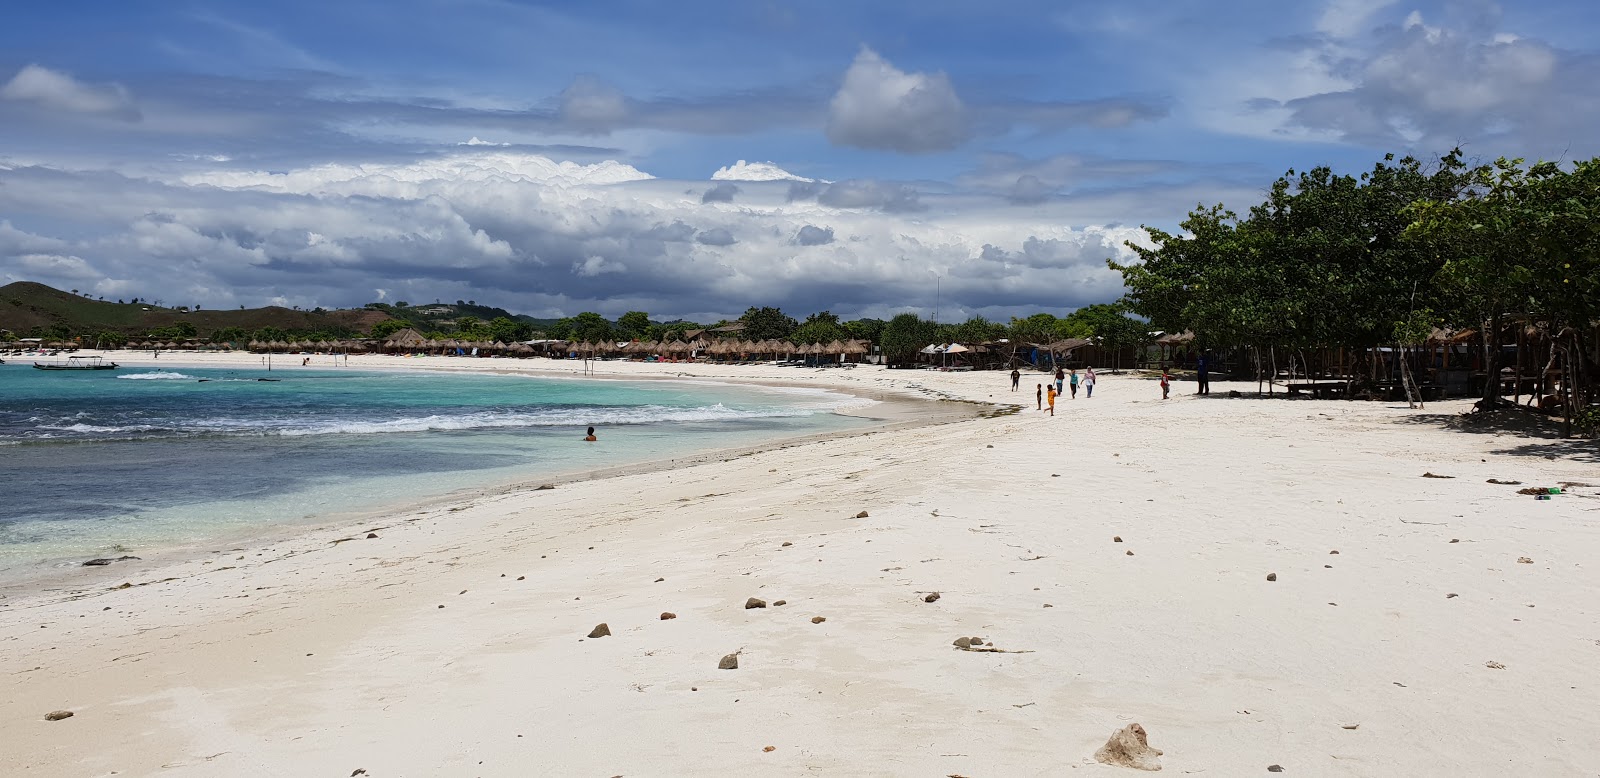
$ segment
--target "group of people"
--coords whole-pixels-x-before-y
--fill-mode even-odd
[[[1036,384],[1036,409],[1042,411],[1048,410],[1053,417],[1057,398],[1067,394],[1074,400],[1081,385],[1087,398],[1092,398],[1096,375],[1092,367],[1086,368],[1081,377],[1076,369],[1065,369],[1057,367],[1053,382]],[[1198,394],[1204,395],[1209,394],[1209,375],[1207,359],[1203,354],[1198,360],[1197,380]],[[1172,377],[1163,365],[1159,381],[1163,401],[1169,399]],[[1011,391],[1019,391],[1021,375],[1020,370],[1012,369],[1011,374]]]
[[[1092,368],[1087,368],[1081,376],[1076,369],[1065,369],[1057,367],[1053,382],[1036,384],[1036,405],[1038,410],[1045,410],[1047,403],[1049,412],[1053,416],[1057,398],[1070,392],[1070,398],[1075,399],[1081,385],[1084,390],[1087,398],[1092,398],[1093,390],[1096,380],[1096,374]],[[1020,370],[1014,369],[1011,373],[1011,391],[1019,391],[1021,375]]]

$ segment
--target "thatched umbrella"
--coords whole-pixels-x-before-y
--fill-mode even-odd
[[[870,353],[870,346],[867,342],[860,340],[853,339],[844,343],[844,348],[842,352],[847,355],[864,355]]]
[[[666,345],[663,350],[667,352],[676,354],[687,353],[691,350],[690,346],[682,341],[674,340]]]

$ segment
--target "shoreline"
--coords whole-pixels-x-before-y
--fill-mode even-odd
[[[818,389],[868,400],[874,404],[833,409],[827,413],[871,420],[866,427],[773,438],[749,445],[703,449],[684,456],[646,460],[602,467],[555,471],[536,476],[523,476],[360,509],[336,511],[310,518],[220,533],[190,542],[107,551],[106,556],[137,555],[136,564],[116,563],[105,566],[83,567],[84,558],[41,560],[38,567],[20,567],[0,574],[0,601],[127,577],[117,573],[130,568],[148,573],[222,552],[223,547],[267,545],[292,541],[304,535],[337,530],[353,532],[355,526],[380,523],[405,513],[447,510],[478,500],[537,489],[546,484],[554,486],[633,475],[647,475],[838,438],[893,430],[945,424],[977,416],[981,412],[974,407],[946,408],[940,400],[866,388],[798,387],[775,380],[661,375],[617,376],[570,375],[568,371],[463,367],[429,364],[355,364],[348,369],[381,373],[387,370],[478,375],[486,372],[502,376],[611,381],[644,380],[783,388]],[[227,367],[249,368],[239,356],[255,356],[241,352],[210,355],[232,359],[158,363],[157,359],[140,360],[137,352],[109,352],[126,367],[155,367],[221,369]],[[328,370],[329,366],[310,365],[312,369]]]
[[[1600,648],[1600,582],[1589,567],[1600,548],[1600,486],[1538,502],[1497,481],[1596,483],[1590,446],[1444,424],[1468,402],[1431,403],[1423,413],[1386,403],[1234,399],[1183,393],[1164,403],[1149,381],[1103,375],[1092,400],[1067,400],[1052,418],[1033,409],[803,444],[654,473],[634,473],[400,514],[360,535],[329,530],[176,564],[114,584],[0,604],[0,706],[15,771],[39,776],[276,774],[473,775],[1119,775],[1092,756],[1113,731],[1140,722],[1168,772],[1253,775],[1276,763],[1290,774],[1582,775],[1600,756],[1600,689],[1586,680]],[[833,372],[810,382],[1005,404],[1004,375]],[[954,648],[956,636],[981,636],[992,654]],[[733,653],[739,669],[717,669]]]

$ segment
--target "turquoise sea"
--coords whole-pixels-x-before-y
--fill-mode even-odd
[[[691,382],[591,380],[429,372],[288,369],[269,371],[168,366],[96,372],[50,372],[0,364],[0,478],[0,575],[96,557],[189,543],[296,522],[314,522],[357,512],[398,508],[463,489],[533,480],[561,473],[649,461],[868,424],[869,420],[834,412],[862,402],[843,394]],[[586,426],[597,426],[599,443],[582,442]]]

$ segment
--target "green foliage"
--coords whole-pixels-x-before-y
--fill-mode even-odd
[[[128,338],[123,334],[107,330],[103,330],[88,338],[89,343],[96,348],[109,349],[120,348],[127,343]]]
[[[1059,320],[1051,314],[1041,313],[1024,318],[1012,318],[1007,329],[1007,337],[1014,342],[1019,343],[1047,344],[1057,339]]]
[[[779,309],[774,307],[750,307],[738,320],[746,325],[741,337],[752,340],[785,339],[798,327],[798,323]]]
[[[565,339],[583,342],[601,342],[610,340],[616,337],[612,324],[598,313],[590,312],[584,312],[568,319],[564,319],[557,324],[566,330]]]
[[[797,344],[829,343],[835,340],[849,339],[850,333],[837,316],[828,311],[821,311],[810,316],[789,334],[788,339]]]
[[[967,344],[973,344],[989,342],[1006,337],[1007,327],[1002,324],[990,321],[981,316],[973,316],[961,324],[951,327],[945,340]]]
[[[369,337],[376,339],[387,339],[395,333],[408,327],[408,323],[400,319],[385,319],[374,324],[369,331]]]
[[[186,321],[163,327],[152,328],[148,333],[147,337],[154,339],[167,340],[182,340],[197,337],[199,330],[191,323]]]
[[[886,325],[881,335],[881,349],[888,365],[893,366],[914,362],[920,349],[939,340],[939,327],[934,322],[922,319],[914,313],[904,313],[893,317]]]
[[[883,320],[872,318],[863,318],[847,322],[843,325],[852,339],[865,340],[877,344],[887,323]]]
[[[625,339],[639,339],[648,335],[652,326],[648,313],[641,311],[630,311],[620,316],[617,322],[617,330],[620,336]]]
[[[1100,339],[1102,345],[1113,350],[1129,346],[1140,346],[1150,342],[1149,325],[1145,322],[1129,317],[1126,312],[1126,306],[1119,304],[1094,304],[1079,309],[1062,321],[1059,329],[1069,329],[1074,332],[1086,333],[1075,337],[1094,337]]]
[[[220,328],[212,333],[210,340],[213,343],[243,343],[249,341],[249,333],[242,327],[233,326]]]

